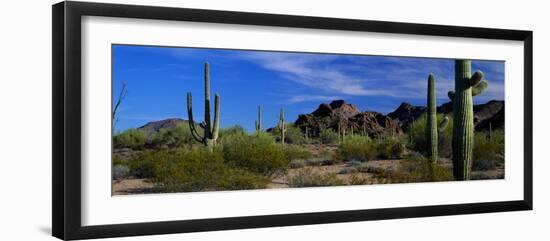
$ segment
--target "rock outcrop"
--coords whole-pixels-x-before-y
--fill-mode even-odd
[[[343,100],[335,100],[328,104],[324,103],[319,106],[316,110],[309,114],[301,114],[295,122],[296,126],[303,130],[307,127],[313,135],[318,135],[322,129],[332,129],[336,131],[340,128],[344,130],[348,133],[352,132],[357,133],[367,132],[370,136],[387,135],[395,135],[402,134],[403,132],[399,125],[399,122],[380,113],[370,111],[366,112],[361,112],[358,108],[351,104],[347,103]]]
[[[414,106],[408,103],[404,102],[396,109],[396,110],[388,114],[388,117],[397,120],[401,128],[402,128],[406,130],[411,123],[421,115],[427,111],[427,108],[423,106]]]

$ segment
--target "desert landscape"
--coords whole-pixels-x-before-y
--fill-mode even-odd
[[[261,128],[255,133],[247,133],[242,127],[236,126],[220,130],[218,144],[210,150],[202,151],[204,144],[194,140],[189,127],[190,122],[183,119],[168,119],[148,123],[139,128],[126,131],[114,136],[113,163],[113,190],[115,195],[153,193],[172,191],[208,191],[232,189],[304,187],[446,181],[453,181],[451,153],[452,123],[440,132],[438,143],[439,155],[434,176],[426,156],[427,142],[425,133],[427,108],[403,103],[394,111],[386,115],[371,111],[362,112],[353,105],[342,100],[336,100],[329,103],[324,103],[311,113],[301,115],[292,123],[286,124],[283,146],[280,127]],[[474,106],[475,133],[474,158],[471,179],[504,179],[504,101],[490,101],[484,104]],[[223,159],[227,154],[236,162],[246,158],[245,170],[254,170],[224,187],[224,183],[199,184],[179,189],[178,184],[196,178],[217,179],[222,177],[210,172],[209,168],[219,168],[215,166],[196,164],[188,176],[180,176],[183,180],[179,181],[179,174],[164,174],[162,168],[178,172],[179,164],[169,162],[180,155],[201,155],[199,162],[208,162],[209,157]],[[439,120],[452,114],[452,106],[450,102],[437,107]],[[194,123],[197,129],[203,132],[200,124]],[[256,141],[266,142],[261,145],[255,145]],[[171,176],[156,176],[160,174]]]
[[[503,179],[505,174],[504,139],[505,104],[503,100],[503,64],[497,61],[483,61],[389,57],[278,53],[198,49],[178,49],[163,55],[164,48],[157,49],[122,46],[115,53],[115,77],[135,79],[131,82],[118,83],[113,91],[112,195],[284,188],[291,188]],[[213,70],[210,63],[201,62],[202,71],[197,71],[198,59],[216,56],[220,70]],[[151,113],[172,116],[167,118],[149,117]],[[472,66],[481,68],[489,74],[472,70]],[[410,78],[422,78],[411,84]],[[435,74],[424,70],[436,70]],[[161,79],[158,83],[150,79]]]

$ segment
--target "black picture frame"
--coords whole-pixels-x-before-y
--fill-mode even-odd
[[[495,29],[391,22],[299,16],[177,8],[65,1],[52,6],[53,23],[52,44],[53,113],[52,188],[52,235],[64,240],[191,232],[314,224],[451,215],[526,210],[532,210],[533,199],[532,184],[532,118],[533,114],[532,81],[533,52],[532,31]],[[91,226],[82,226],[81,221],[81,87],[81,20],[82,16],[95,16],[183,21],[306,28],[317,29],[357,31],[435,36],[443,36],[524,41],[524,192],[522,200],[446,205],[358,210],[240,217],[174,221],[154,222],[122,224]]]

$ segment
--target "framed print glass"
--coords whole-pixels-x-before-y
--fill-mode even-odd
[[[532,209],[532,32],[526,31],[236,12],[76,2],[69,1],[53,5],[53,134],[53,234],[61,239],[76,239],[279,226],[433,216]]]

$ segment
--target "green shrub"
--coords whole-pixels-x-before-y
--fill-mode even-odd
[[[368,184],[368,179],[360,175],[362,174],[355,172],[353,173],[351,173],[349,178],[348,185],[363,185]]]
[[[450,181],[454,180],[453,174],[451,169],[443,167],[437,164],[431,164],[428,159],[422,158],[409,158],[411,159],[402,160],[400,168],[397,170],[391,170],[383,175],[388,175],[388,179],[395,183],[425,182],[442,181]]]
[[[413,123],[409,128],[409,144],[412,149],[424,155],[426,155],[429,149],[428,150],[425,128],[426,130],[426,114],[423,114],[413,122]],[[438,153],[439,157],[450,157],[452,153],[452,134],[453,122],[451,116],[446,116],[450,119],[445,129],[438,129]],[[443,119],[445,115],[441,114],[437,114],[437,124]]]
[[[160,162],[169,159],[176,159],[174,151],[164,150],[159,150],[149,149],[141,152],[134,158],[126,162],[129,168],[130,175],[136,178],[151,178],[155,177],[155,169]]]
[[[300,129],[293,124],[288,123],[290,124],[286,124],[285,141],[285,143],[294,144],[306,144],[306,142],[304,134]],[[275,138],[277,142],[280,142],[280,131],[277,127],[272,129],[272,134]]]
[[[116,148],[122,148],[141,149],[145,146],[146,142],[146,135],[145,131],[136,129],[129,129],[121,133],[117,134],[113,137],[113,147]]]
[[[338,143],[339,137],[337,133],[331,129],[322,129],[319,134],[319,139],[321,143],[326,144],[334,144]]]
[[[293,169],[305,167],[303,166],[306,166],[306,164],[305,160],[301,159],[296,159],[292,160],[289,164],[289,167]]]
[[[473,160],[472,166],[472,170],[475,171],[484,171],[493,170],[497,169],[498,165],[498,161],[494,160],[490,160],[476,159],[478,160]]]
[[[452,173],[452,170],[443,166],[431,164],[428,159],[421,157],[409,157],[406,159],[400,161],[400,166],[396,168],[388,167],[382,167],[372,166],[368,164],[363,164],[358,168],[359,172],[366,172],[374,174],[373,178],[379,181],[377,183],[408,183],[423,182],[446,181],[450,181],[454,180]]]
[[[129,169],[127,166],[118,164],[113,166],[112,175],[113,180],[117,180],[118,181],[129,177]]]
[[[405,150],[404,146],[399,139],[395,138],[387,138],[377,145],[377,150],[378,154],[377,156],[381,158],[394,159],[398,159],[402,158],[402,155]]]
[[[335,186],[344,185],[344,182],[338,178],[336,173],[330,173],[322,174],[324,173],[315,172],[310,168],[304,168],[306,169],[299,170],[297,174],[289,178],[289,187],[310,187],[331,186]]]
[[[288,166],[289,160],[285,156],[282,146],[276,143],[274,139],[270,135],[263,133],[259,135],[248,136],[243,134],[238,134],[227,136],[223,139],[223,156],[226,162],[237,167],[250,171],[260,173],[269,176],[278,172],[285,171]]]
[[[363,161],[368,161],[374,159],[378,155],[376,143],[372,142],[369,137],[363,136],[352,136],[345,139],[339,146],[336,154],[338,158],[346,161],[350,161],[355,160],[365,162]]]
[[[285,158],[289,161],[291,161],[295,159],[307,159],[312,157],[313,155],[311,151],[305,148],[295,145],[287,145],[282,149],[284,150]]]
[[[333,150],[325,149],[321,149],[317,154],[318,157],[320,158],[329,159],[333,159],[334,155],[335,155],[335,151]]]
[[[150,178],[156,183],[157,187],[166,192],[208,191],[211,190],[235,190],[263,188],[269,183],[268,179],[260,175],[244,170],[236,168],[226,164],[223,159],[223,153],[218,150],[210,150],[206,148],[198,148],[190,150],[181,149],[171,150],[149,150],[142,153],[139,158],[131,162],[130,172],[141,172],[142,177]]]
[[[118,165],[127,165],[128,161],[124,159],[117,155],[112,155],[112,164],[113,166]]]
[[[175,148],[180,147],[186,144],[191,144],[195,141],[190,131],[189,124],[185,123],[180,123],[174,127],[161,129],[159,132],[154,134],[151,139],[152,139],[150,144],[154,148]]]
[[[504,132],[501,130],[497,130],[492,133],[491,141],[489,140],[488,133],[484,132],[476,132],[474,138],[473,159],[473,165],[476,165],[476,162],[485,161],[494,161],[495,165],[504,163]]]
[[[223,155],[220,151],[211,151],[206,148],[198,149],[176,153],[177,162],[172,159],[166,159],[162,160],[162,164],[157,166],[155,181],[160,183],[160,187],[167,191],[197,191],[220,190],[236,190],[262,188],[270,181],[258,174],[255,174],[245,170],[234,168],[224,162]]]
[[[233,143],[243,141],[250,137],[244,132],[237,131],[233,130],[234,131],[227,131],[222,135],[220,135],[218,142],[218,147],[222,147],[233,144]]]
[[[230,127],[221,129],[219,133],[219,138],[223,138],[224,136],[233,135],[246,135],[246,131],[242,126],[238,125],[235,125]]]

